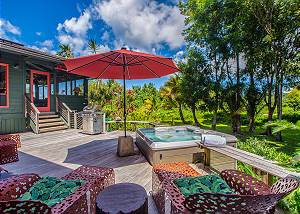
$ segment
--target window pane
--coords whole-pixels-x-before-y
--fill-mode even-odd
[[[76,80],[76,87],[74,89],[74,95],[81,96],[83,96],[83,89],[84,91],[83,85],[83,81],[84,83],[83,79],[79,79],[81,80]]]
[[[54,89],[55,91],[54,84],[54,76],[55,75],[51,74],[50,79],[51,87],[50,94],[53,95],[54,95]]]
[[[58,94],[61,95],[66,95],[66,82],[60,82],[58,85],[59,90],[58,88],[59,92]]]
[[[2,65],[0,65],[0,107],[3,106],[7,106],[8,104],[8,87],[7,89],[8,83],[8,78],[7,80],[8,75],[8,71],[6,66]]]
[[[30,94],[30,71],[27,71],[26,74],[26,94]]]
[[[71,85],[71,81],[67,81],[67,95],[71,95],[71,90],[72,92]]]

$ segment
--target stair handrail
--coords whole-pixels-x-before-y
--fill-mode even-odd
[[[69,128],[71,128],[71,116],[74,112],[74,111],[70,109],[68,105],[64,102],[63,103],[62,99],[57,96],[56,97],[56,111],[63,120],[64,122],[68,127]]]
[[[32,129],[35,133],[39,133],[39,118],[40,112],[31,100],[27,95],[26,93],[25,96],[25,117],[28,117],[30,120],[30,125]]]

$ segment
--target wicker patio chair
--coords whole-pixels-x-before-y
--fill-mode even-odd
[[[190,196],[185,199],[184,206],[193,213],[230,213],[234,214],[237,213],[254,214],[265,213],[269,214],[275,212],[275,207],[277,202],[299,186],[299,181],[294,177],[288,177],[280,179],[270,187],[257,179],[245,173],[235,170],[225,170],[220,173],[220,175],[233,190],[239,194],[229,194],[207,193],[195,194]]]
[[[35,174],[25,174],[11,177],[7,179],[0,181],[0,213],[15,214],[19,213],[38,214],[48,214],[46,213],[56,214],[87,213],[96,214],[96,197],[104,188],[115,183],[115,178],[113,169],[100,167],[82,166],[63,177],[63,179],[70,180],[76,179],[77,180],[85,180],[85,184],[80,187],[74,192],[52,207],[48,207],[45,203],[39,201],[27,200],[16,200],[22,195],[27,191],[28,191],[33,184],[41,178]]]
[[[184,162],[177,162],[174,163],[157,164],[153,166],[152,181],[152,190],[151,194],[158,209],[159,213],[163,214],[166,213],[183,213],[188,211],[183,205],[185,199],[184,197],[176,186],[174,186],[172,181],[175,179],[193,176],[200,176],[201,174],[195,170],[188,164]]]
[[[18,152],[17,150],[20,146],[21,148],[20,135],[18,134],[9,134],[7,135],[0,135],[0,165],[8,163],[15,162],[19,160],[18,156]],[[7,170],[6,170],[0,166],[0,174],[2,171],[6,171],[7,173]]]
[[[154,201],[159,203],[159,213],[228,213],[232,214],[243,213],[247,214],[264,213],[274,213],[276,203],[289,193],[297,188],[299,184],[299,182],[296,178],[290,177],[279,179],[275,184],[270,187],[249,175],[236,170],[224,170],[220,175],[226,182],[237,194],[204,193],[202,193],[191,195],[185,198],[175,184],[171,181],[177,178],[186,177],[186,175],[182,176],[182,174],[176,175],[172,174],[171,176],[169,172],[155,171],[154,169],[153,174],[154,179],[153,188],[156,194],[154,194]],[[161,181],[162,176],[166,178]],[[169,207],[169,210],[168,210],[164,207]]]

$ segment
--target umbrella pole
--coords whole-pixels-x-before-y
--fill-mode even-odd
[[[124,98],[123,96],[124,104],[124,129],[125,137],[127,136],[126,129],[126,87],[125,72],[125,66],[123,66],[123,94]]]

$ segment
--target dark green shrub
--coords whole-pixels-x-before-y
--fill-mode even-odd
[[[282,118],[283,119],[293,123],[295,123],[300,120],[300,111],[297,111],[293,112],[284,112]]]

